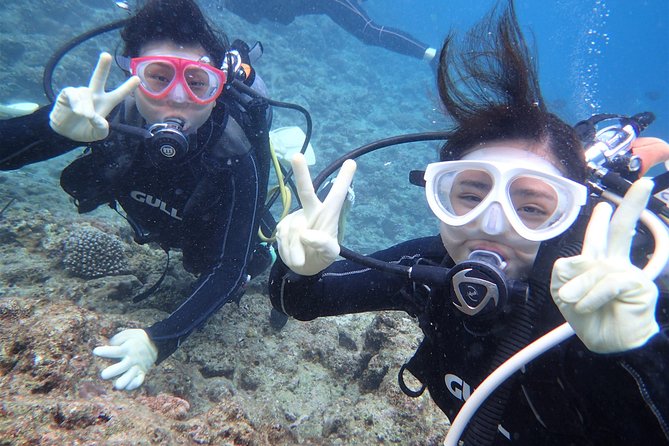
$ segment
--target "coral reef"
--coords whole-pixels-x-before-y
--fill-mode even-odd
[[[63,242],[62,250],[63,254],[62,263],[67,271],[76,276],[88,279],[112,275],[122,274],[128,270],[128,263],[126,259],[122,242],[116,237],[105,233],[98,229],[92,227],[82,226],[70,234]]]

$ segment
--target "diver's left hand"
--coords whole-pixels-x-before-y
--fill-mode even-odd
[[[551,283],[551,293],[556,304],[583,343],[592,351],[598,353],[612,353],[625,351],[642,346],[650,338],[660,330],[655,318],[655,309],[659,291],[649,276],[631,263],[629,257],[632,240],[637,222],[654,186],[651,180],[643,178],[634,183],[612,217],[612,205],[600,202],[595,208],[587,228],[581,255],[558,259],[554,264]]]
[[[110,339],[109,346],[96,347],[92,352],[97,356],[114,359],[121,359],[121,361],[104,369],[101,373],[102,379],[110,379],[122,375],[114,382],[114,387],[119,390],[133,390],[142,385],[146,374],[156,361],[159,352],[144,330],[140,329],[128,329],[118,333]]]

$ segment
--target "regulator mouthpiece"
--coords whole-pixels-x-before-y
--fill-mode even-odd
[[[182,130],[185,123],[181,120],[176,118],[168,118],[164,122],[154,124],[148,129],[152,136],[148,140],[148,154],[150,159],[159,167],[177,164],[184,160],[188,152],[189,146],[187,137],[183,134]]]

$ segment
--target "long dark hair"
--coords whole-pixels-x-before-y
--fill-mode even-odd
[[[216,66],[220,66],[229,45],[227,36],[221,31],[216,30],[207,20],[194,0],[149,0],[131,19],[121,32],[121,36],[125,44],[123,51],[123,56],[134,57],[139,55],[142,45],[152,41],[169,40],[182,45],[201,45],[209,55]]]
[[[545,143],[560,162],[560,169],[567,177],[582,183],[587,175],[583,149],[577,136],[572,127],[547,110],[540,89],[534,55],[530,53],[517,21],[513,1],[509,0],[500,14],[498,5],[477,25],[468,32],[460,47],[455,41],[454,33],[450,33],[445,41],[440,54],[438,74],[438,90],[445,110],[454,123],[448,141],[440,150],[440,160],[453,160],[462,157],[464,151],[483,143],[496,140],[524,139]]]

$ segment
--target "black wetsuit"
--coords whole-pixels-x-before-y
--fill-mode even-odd
[[[226,8],[253,23],[257,23],[263,18],[284,24],[289,24],[299,15],[323,14],[329,16],[335,23],[360,40],[369,45],[379,46],[398,53],[422,59],[429,46],[407,33],[394,28],[383,26],[376,23],[369,17],[356,0],[224,0]]]
[[[498,445],[659,445],[669,443],[669,336],[664,332],[655,336],[641,348],[620,354],[600,355],[591,352],[574,336],[533,361],[496,391],[479,410],[465,433],[465,444],[480,445],[484,437]],[[472,392],[498,364],[526,344],[565,321],[549,297],[546,285],[541,291],[537,283],[548,283],[550,267],[539,271],[536,266],[530,283],[531,297],[537,303],[525,327],[531,339],[521,345],[509,347],[507,339],[517,337],[518,320],[515,307],[507,317],[472,323],[472,318],[461,313],[443,299],[445,290],[426,291],[424,287],[400,276],[363,267],[348,261],[338,261],[319,275],[304,277],[291,273],[281,261],[274,265],[270,278],[270,294],[274,307],[300,320],[310,320],[318,317],[381,310],[402,310],[417,318],[425,337],[417,352],[405,367],[425,385],[440,408],[452,420]],[[439,237],[429,237],[403,243],[372,255],[376,258],[408,266],[422,263],[453,266]],[[663,295],[658,309],[658,319],[667,331],[667,296]],[[560,248],[556,245],[543,247],[539,255],[550,257],[545,264],[551,264]],[[495,421],[486,425],[485,416]],[[405,389],[408,394],[418,389]]]
[[[60,185],[76,199],[80,212],[87,212],[102,204],[120,204],[136,232],[138,242],[156,241],[164,248],[181,248],[185,268],[199,276],[190,295],[170,316],[145,329],[158,348],[158,363],[168,357],[190,333],[204,323],[216,310],[229,301],[239,299],[243,292],[253,251],[259,242],[257,234],[266,195],[269,170],[266,108],[255,115],[263,116],[243,129],[230,110],[235,106],[226,104],[220,100],[208,120],[191,136],[187,161],[175,167],[159,169],[147,158],[145,141],[113,130],[105,140],[89,144],[88,154],[78,158],[63,171]],[[57,156],[83,145],[56,134],[48,125],[50,107],[45,107],[31,115],[0,122],[0,169],[9,170]],[[108,119],[114,122],[143,124],[135,107],[122,104],[113,111]]]

